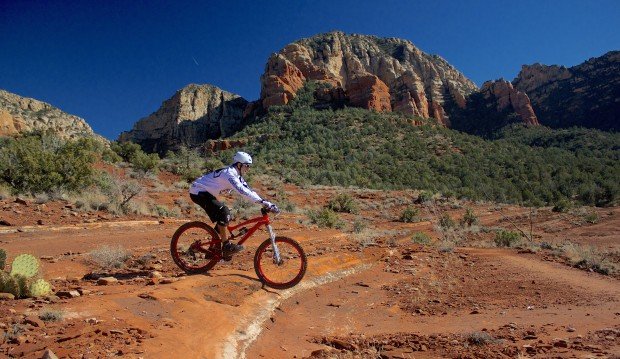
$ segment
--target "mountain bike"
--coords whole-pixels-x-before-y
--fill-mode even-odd
[[[270,237],[259,245],[254,256],[254,266],[256,274],[263,284],[276,289],[283,289],[290,288],[299,283],[304,276],[307,268],[307,258],[302,248],[298,242],[288,237],[276,236],[270,223],[269,210],[262,207],[261,216],[250,219],[234,226],[227,226],[230,240],[235,240],[239,238],[238,244],[242,244],[258,230],[261,226],[265,226]],[[181,225],[172,236],[170,247],[172,257],[176,265],[189,274],[203,273],[211,269],[222,260],[231,260],[222,249],[222,242],[217,231],[207,224],[198,220]]]

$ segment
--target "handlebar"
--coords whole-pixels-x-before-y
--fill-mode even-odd
[[[271,210],[267,207],[262,207],[261,210],[261,214],[264,215],[265,215],[271,212],[272,213],[274,213],[276,215],[280,214],[280,211],[276,212]]]

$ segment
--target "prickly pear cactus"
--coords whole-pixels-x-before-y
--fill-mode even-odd
[[[30,285],[29,289],[29,293],[31,297],[39,297],[48,295],[51,291],[52,289],[50,283],[49,283],[43,279],[38,279]]]
[[[11,275],[19,275],[23,276],[27,278],[31,278],[35,276],[38,272],[39,268],[39,263],[37,259],[33,256],[29,254],[22,254],[17,256],[12,263]]]
[[[11,276],[7,273],[3,271],[0,271],[0,292],[6,293],[10,292],[6,289],[7,285],[8,281],[9,281]]]
[[[5,265],[6,259],[6,251],[4,249],[0,249],[0,270],[3,270]]]
[[[3,292],[12,293],[16,298],[25,297],[28,295],[28,278],[21,275],[8,275],[4,280],[4,285]]]

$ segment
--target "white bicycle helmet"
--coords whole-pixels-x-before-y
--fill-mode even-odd
[[[233,163],[252,164],[252,159],[250,155],[248,153],[244,152],[237,152],[233,157]]]

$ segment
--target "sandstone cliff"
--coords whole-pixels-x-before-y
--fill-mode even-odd
[[[600,57],[591,59],[579,65],[569,68],[536,64],[523,66],[521,71],[513,81],[515,88],[528,94],[529,98],[541,124],[556,128],[562,127],[579,126],[618,131],[620,116],[620,51],[612,51]]]
[[[363,35],[348,35],[341,32],[331,32],[295,42],[269,57],[264,73],[261,78],[261,100],[263,107],[286,104],[291,100],[306,81],[312,80],[330,84],[336,92],[340,91],[344,94],[350,105],[383,111],[397,111],[407,114],[434,118],[447,125],[450,119],[445,109],[445,103],[453,103],[460,107],[466,107],[466,96],[477,90],[477,86],[439,56],[426,54],[414,46],[410,41],[393,38],[381,38]]]
[[[485,136],[491,135],[497,130],[509,124],[516,123],[520,123],[532,126],[540,125],[526,93],[516,90],[511,83],[503,79],[485,82],[480,90],[470,94],[467,98],[467,108],[459,108],[455,106],[448,108],[452,118],[452,128],[472,134]]]
[[[23,97],[0,89],[0,136],[12,136],[33,131],[51,132],[64,139],[76,139],[82,137],[93,137],[102,141],[106,141],[103,137],[96,135],[88,124],[82,118],[66,113],[55,107],[47,103],[30,98]]]
[[[532,107],[528,96],[523,92],[516,90],[510,82],[501,79],[496,81],[487,81],[482,87],[480,91],[484,95],[485,99],[490,100],[496,104],[496,108],[499,113],[508,109],[509,109],[519,116],[521,122],[527,125],[540,125]]]
[[[170,149],[174,149],[181,145],[192,147],[199,146],[208,140],[229,136],[243,127],[245,123],[243,119],[243,112],[248,102],[239,96],[222,90],[212,85],[201,85],[191,84],[176,92],[173,97],[165,101],[156,112],[140,120],[134,125],[132,130],[121,134],[119,138],[120,141],[130,141],[140,144],[145,151],[164,153]]]

